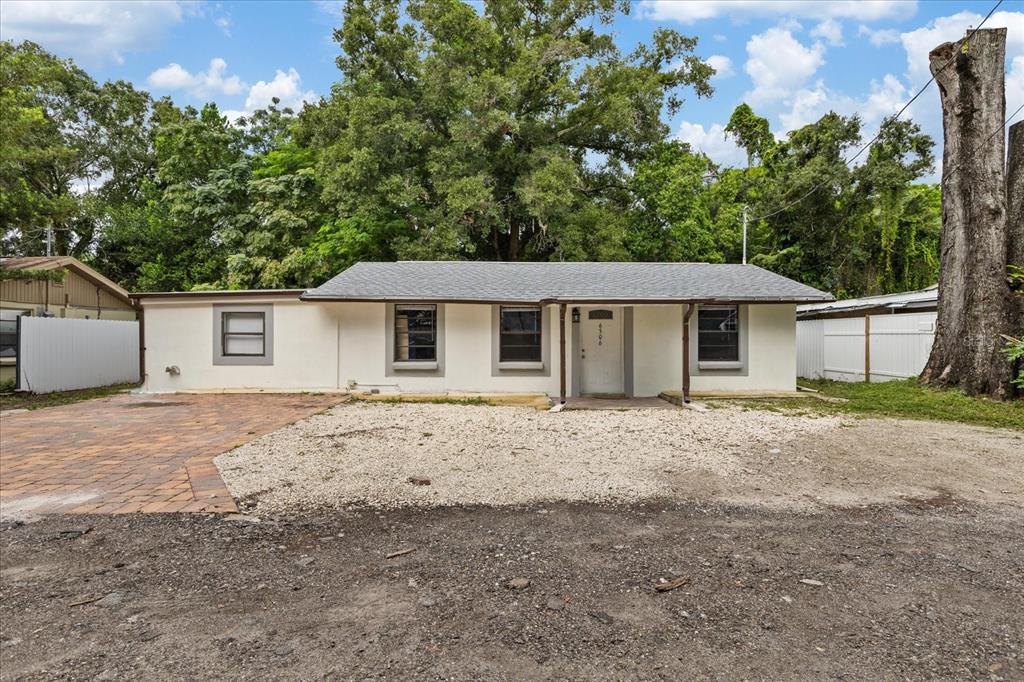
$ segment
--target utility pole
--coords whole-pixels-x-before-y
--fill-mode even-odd
[[[748,210],[746,205],[744,205],[742,215],[742,264],[747,264],[747,226]]]
[[[52,255],[53,233],[52,223],[48,222],[46,230],[46,256],[49,257]]]

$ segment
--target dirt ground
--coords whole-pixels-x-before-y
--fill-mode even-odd
[[[1024,513],[943,496],[858,508],[820,507],[812,513],[745,507],[659,502],[626,506],[576,505],[341,512],[300,521],[265,519],[258,523],[200,515],[63,516],[0,529],[0,677],[6,680],[91,679],[479,679],[1024,680]],[[683,575],[690,580],[680,587],[660,594],[654,585]],[[387,554],[412,548],[416,551],[389,559]]]
[[[532,504],[550,502],[638,502],[662,498],[707,502],[761,505],[779,509],[810,510],[820,506],[855,506],[945,495],[985,504],[1024,508],[1024,432],[949,423],[843,417],[801,416],[731,408],[697,412],[682,410],[576,411],[553,414],[523,408],[457,405],[352,403],[338,406],[221,455],[215,461],[227,485],[241,505],[260,514],[314,512],[362,504],[384,507],[417,506]],[[430,485],[412,485],[410,478],[430,479]]]

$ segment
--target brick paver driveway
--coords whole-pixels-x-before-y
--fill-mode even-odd
[[[236,506],[212,461],[219,454],[340,402],[340,395],[274,394],[225,394],[221,395],[124,395],[7,415],[0,425],[0,501],[6,516],[55,512],[96,513],[202,511],[236,511]]]

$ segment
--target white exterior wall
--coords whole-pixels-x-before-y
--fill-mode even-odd
[[[547,338],[551,368],[544,374],[492,374],[492,307],[484,304],[447,304],[444,313],[444,376],[432,376],[406,370],[388,375],[386,368],[386,305],[382,303],[313,303],[287,299],[225,298],[221,300],[143,300],[147,379],[143,390],[158,392],[217,390],[314,390],[379,389],[383,392],[545,393],[556,397],[560,391],[558,307],[550,305]],[[796,369],[795,305],[749,305],[747,318],[748,358],[743,375],[699,370],[692,362],[692,391],[795,391]],[[633,393],[637,396],[654,396],[665,390],[679,390],[681,383],[681,305],[633,307]],[[273,365],[213,365],[213,304],[264,304],[273,302]],[[572,392],[572,323],[566,311],[567,390]],[[691,320],[691,345],[697,346],[696,314]],[[181,370],[177,377],[164,371],[172,364]]]
[[[796,362],[795,305],[779,304],[748,305],[747,325],[748,353],[745,376],[698,369],[695,362],[691,362],[691,391],[796,391]],[[682,341],[681,334],[682,306],[636,306],[634,312],[634,394],[639,397],[656,395],[665,390],[680,390],[682,382]],[[697,345],[697,313],[690,320],[690,347]]]
[[[824,378],[842,381],[864,381],[865,350],[864,343],[865,322],[863,317],[803,320],[797,323],[799,375],[810,378]],[[870,315],[870,372],[872,381],[885,381],[918,376],[923,370],[933,344],[936,312]]]
[[[444,311],[444,376],[428,376],[412,371],[395,372],[396,376],[386,376],[385,361],[386,305],[378,303],[338,303],[337,307],[341,318],[341,387],[345,388],[354,381],[358,388],[379,388],[382,392],[395,391],[418,393],[446,392],[515,393],[540,392],[558,396],[560,389],[558,314],[557,306],[550,306],[551,328],[548,333],[551,366],[549,376],[531,375],[512,375],[492,376],[491,340],[492,306],[480,304],[447,304]],[[567,319],[567,355],[571,344],[569,337],[571,325]]]
[[[189,301],[182,299],[154,302],[144,300],[144,322],[146,379],[143,390],[153,392],[194,391],[232,389],[274,390],[321,390],[337,388],[337,318],[327,306],[309,304],[293,299],[226,299]],[[250,366],[213,365],[213,304],[237,304],[274,303],[273,365]],[[170,366],[178,366],[181,374],[174,376],[164,370]]]

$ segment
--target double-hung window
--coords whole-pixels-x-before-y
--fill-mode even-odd
[[[542,362],[542,321],[541,308],[534,306],[501,306],[500,314],[499,362]]]
[[[394,358],[396,362],[437,361],[437,305],[396,305],[394,316]]]
[[[702,306],[698,312],[698,358],[699,362],[718,363],[738,363],[740,359],[739,314],[739,306]]]
[[[265,313],[261,311],[251,312],[221,312],[221,349],[223,357],[264,357],[266,353],[266,320]]]

